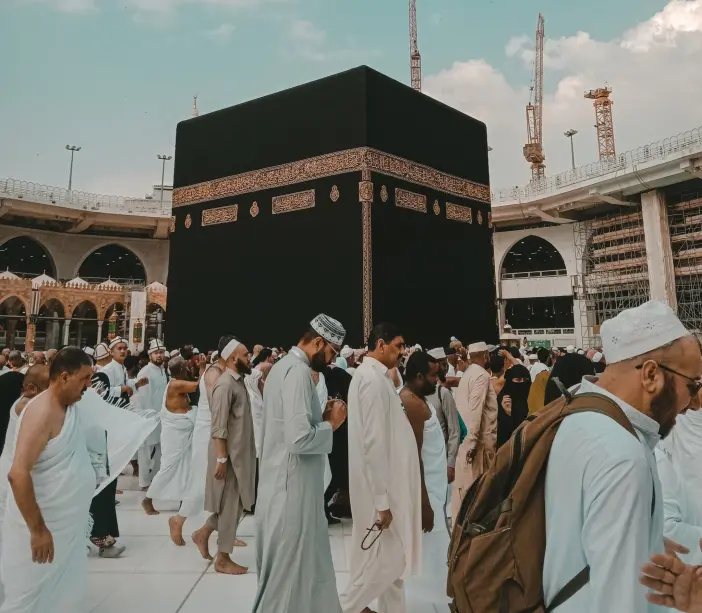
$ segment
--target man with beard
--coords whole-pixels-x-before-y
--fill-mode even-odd
[[[258,589],[252,613],[323,613],[341,613],[331,552],[327,521],[324,510],[324,473],[328,454],[332,451],[333,433],[346,419],[346,406],[342,401],[332,399],[320,406],[311,372],[311,367],[319,372],[339,353],[346,332],[339,322],[325,315],[320,315],[313,319],[297,346],[271,368],[264,390],[264,409],[262,427],[262,449],[257,510],[256,551],[258,574]]]
[[[255,502],[256,453],[251,408],[244,378],[250,372],[248,348],[235,337],[220,352],[226,369],[216,382],[212,391],[211,418],[212,422],[205,496],[205,510],[212,513],[204,526],[193,535],[193,539],[205,559],[211,559],[208,547],[208,540],[213,531],[218,531],[218,551],[214,565],[217,572],[235,575],[245,574],[248,569],[235,563],[230,557],[237,541],[236,534],[239,522],[245,510],[250,510]]]
[[[555,595],[575,577],[589,569],[589,581],[558,609],[558,613],[584,613],[592,611],[647,611],[646,591],[637,581],[639,567],[653,554],[663,554],[664,500],[653,451],[660,439],[669,434],[679,413],[685,411],[699,391],[702,366],[699,342],[684,327],[670,308],[660,302],[652,301],[625,311],[602,324],[601,335],[608,362],[607,370],[598,378],[586,376],[571,393],[598,393],[616,403],[631,423],[637,436],[633,436],[609,417],[593,411],[568,416],[561,423],[554,440],[547,465],[545,491],[546,545],[543,574],[545,605],[551,605]]]

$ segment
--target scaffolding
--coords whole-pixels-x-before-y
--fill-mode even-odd
[[[640,204],[634,212],[600,217],[574,224],[574,241],[577,275],[573,283],[575,298],[579,303],[580,321],[584,347],[601,347],[601,340],[599,334],[601,325],[605,320],[615,316],[623,310],[643,304],[650,298],[649,282],[642,215]]]
[[[675,275],[676,294],[678,306],[678,315],[682,322],[689,330],[699,333],[702,329],[702,198],[696,198],[677,203],[669,203],[667,207]]]

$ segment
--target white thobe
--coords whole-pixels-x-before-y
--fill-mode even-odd
[[[106,373],[110,383],[110,388],[109,393],[110,397],[119,399],[122,393],[120,388],[123,386],[130,386],[135,393],[136,391],[135,382],[128,379],[126,368],[114,360],[113,360],[103,367],[98,367],[97,371]]]
[[[549,371],[549,367],[541,362],[538,362],[529,368],[532,383],[540,373],[545,371]]]
[[[326,385],[326,380],[323,373],[319,372],[318,375],[318,381],[316,385],[316,390],[319,401],[323,411],[325,410],[329,397],[328,389]],[[331,482],[332,476],[329,460],[329,456],[327,456],[327,460],[325,465],[324,478],[324,485],[325,493]]]
[[[132,398],[132,402],[145,417],[158,417],[159,425],[144,442],[144,444],[139,448],[137,456],[139,465],[139,484],[141,488],[149,487],[154,477],[160,469],[161,449],[160,441],[161,433],[160,416],[164,401],[164,396],[168,381],[165,370],[151,362],[140,370],[137,376],[137,380],[147,377],[148,383],[138,389]]]
[[[548,605],[563,587],[586,566],[590,566],[590,582],[569,600],[558,608],[557,613],[628,612],[661,611],[646,601],[646,590],[638,581],[641,566],[648,562],[651,554],[663,552],[663,496],[653,451],[659,440],[659,424],[594,383],[597,379],[589,377],[584,379],[576,393],[593,392],[608,396],[618,404],[636,430],[638,440],[608,416],[593,412],[565,417],[556,435],[548,461],[546,477],[546,547],[543,575],[545,601]],[[655,492],[655,505],[654,514],[650,514]]]
[[[245,375],[245,383],[249,396],[254,432],[254,436],[257,458],[260,458],[261,444],[261,427],[263,416],[263,397],[259,387],[259,383],[263,375],[262,371],[258,367],[254,367],[249,375]]]
[[[349,482],[352,515],[354,519],[351,546],[350,578],[345,594],[340,597],[344,613],[358,613],[378,598],[378,613],[405,613],[404,579],[419,572],[421,567],[421,480],[416,440],[398,394],[385,366],[367,355],[353,377],[348,396]],[[362,548],[362,543],[377,520],[377,512],[389,509],[393,513],[393,523],[366,552]],[[377,534],[371,533],[365,544],[369,544]]]
[[[696,510],[696,514],[702,516],[702,474],[699,469],[702,461],[702,410],[700,411],[688,411],[684,414],[677,417],[675,426],[668,437],[659,446],[665,448],[670,456],[676,473],[681,481],[685,486],[689,500]]]

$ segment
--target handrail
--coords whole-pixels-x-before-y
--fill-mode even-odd
[[[501,272],[501,279],[516,279],[535,278],[552,277],[567,276],[567,269],[557,269],[555,270],[534,271],[526,272],[515,272],[511,273]]]
[[[544,194],[553,192],[580,183],[614,173],[634,171],[638,165],[657,160],[661,160],[672,154],[693,146],[702,146],[702,126],[668,138],[636,148],[618,155],[614,159],[595,162],[551,176],[534,181],[523,187],[517,186],[510,189],[503,189],[492,193],[492,204],[532,200]]]
[[[32,202],[37,202],[93,212],[121,213],[159,217],[169,217],[171,213],[171,203],[166,201],[162,203],[157,199],[134,198],[97,194],[51,186],[10,178],[0,180],[0,197],[23,199]]]

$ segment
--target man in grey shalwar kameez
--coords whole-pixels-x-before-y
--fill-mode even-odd
[[[345,331],[340,323],[324,315],[315,318],[297,346],[271,369],[265,386],[259,483],[256,517],[256,547],[259,587],[252,613],[341,613],[328,533],[328,524],[324,508],[324,469],[333,444],[333,433],[346,419],[346,405],[338,400],[330,400],[325,407],[320,406],[310,367],[320,370],[337,355],[343,342]]]

